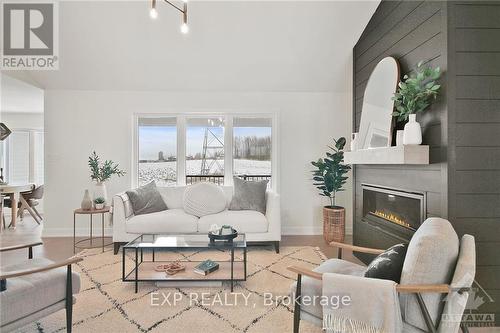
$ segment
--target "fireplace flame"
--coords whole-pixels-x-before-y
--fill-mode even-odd
[[[369,212],[374,215],[382,218],[399,225],[412,229],[414,229],[411,225],[400,218],[396,215],[391,213],[386,213],[382,211],[378,210],[374,211],[376,212]]]

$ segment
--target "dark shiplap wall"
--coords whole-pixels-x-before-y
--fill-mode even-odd
[[[431,1],[382,1],[354,49],[354,132],[359,126],[364,89],[369,76],[377,62],[386,56],[394,56],[400,61],[402,73],[410,72],[421,59],[433,66],[440,66],[444,70],[442,95],[437,103],[419,117],[423,130],[423,143],[431,146],[431,164],[427,166],[358,166],[354,167],[355,189],[355,207],[354,240],[357,245],[373,246],[373,236],[367,233],[358,222],[361,216],[361,183],[371,183],[427,192],[427,216],[439,216],[450,219],[460,237],[466,232],[475,236],[477,247],[477,270],[476,279],[496,302],[492,303],[484,296],[485,303],[477,310],[482,313],[494,313],[497,326],[500,322],[500,1],[441,2]]]
[[[421,60],[432,66],[439,66],[446,71],[446,22],[444,17],[446,13],[446,3],[433,1],[382,1],[354,49],[354,116],[355,132],[358,132],[365,86],[370,74],[379,61],[386,56],[394,56],[400,63],[402,73],[409,73]],[[430,145],[431,157],[431,164],[423,166],[399,166],[361,165],[355,167],[355,220],[361,219],[361,183],[368,183],[404,189],[423,191],[427,193],[427,216],[447,217],[446,132],[446,97],[442,96],[428,111],[418,117],[423,129],[423,144]],[[370,231],[365,229],[361,224],[354,222],[354,239],[358,245],[374,246],[375,242]],[[446,91],[446,84],[443,84],[443,91]]]
[[[449,52],[449,85],[453,88],[448,97],[450,113],[449,118],[449,151],[450,161],[448,170],[449,176],[449,217],[459,234],[468,233],[475,236],[477,244],[477,272],[476,279],[495,300],[495,304],[488,302],[479,308],[480,312],[495,313],[498,324],[500,317],[500,1],[476,2],[454,2],[448,4],[449,28],[448,48]]]

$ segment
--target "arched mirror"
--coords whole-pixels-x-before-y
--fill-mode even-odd
[[[391,146],[392,138],[393,118],[392,116],[394,104],[392,97],[396,90],[400,75],[399,63],[394,57],[386,57],[379,62],[371,74],[366,87],[363,100],[361,119],[357,143],[357,149],[366,149]]]

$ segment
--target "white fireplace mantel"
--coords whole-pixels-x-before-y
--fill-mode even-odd
[[[401,146],[396,146],[358,150],[353,152],[344,152],[344,163],[349,164],[390,164],[403,165],[407,164],[418,165],[422,165],[429,164],[429,146],[425,145],[405,145]]]

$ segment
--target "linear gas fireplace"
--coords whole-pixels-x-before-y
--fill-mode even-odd
[[[425,193],[406,191],[379,186],[373,185],[362,184],[362,221],[375,227],[380,231],[394,237],[396,241],[408,241],[421,224],[425,218],[426,210],[426,206]]]

